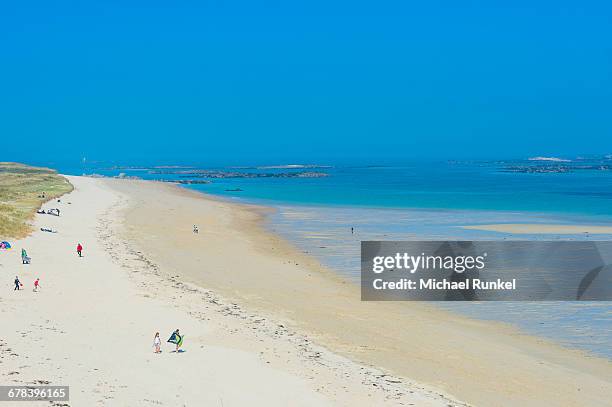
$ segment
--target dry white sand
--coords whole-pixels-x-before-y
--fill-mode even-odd
[[[514,234],[612,234],[612,226],[588,225],[575,225],[553,224],[487,224],[485,225],[477,225],[463,226],[464,229],[490,231]]]
[[[75,187],[74,192],[46,206],[60,208],[62,216],[37,215],[34,226],[58,229],[58,234],[38,232],[25,239],[13,242],[13,250],[0,253],[0,384],[11,385],[42,383],[70,386],[70,406],[248,406],[399,405],[439,406],[456,405],[436,392],[404,379],[395,378],[331,352],[313,342],[309,336],[259,312],[256,307],[245,308],[218,294],[224,290],[212,291],[189,283],[180,276],[182,261],[168,267],[152,258],[148,253],[164,253],[163,248],[180,246],[184,237],[178,238],[174,230],[140,230],[123,220],[123,208],[135,206],[134,198],[145,185],[160,194],[168,194],[172,189],[164,185],[74,177],[68,177]],[[200,224],[202,242],[223,241],[224,229],[212,230],[203,220]],[[176,327],[185,335],[183,353],[172,353],[173,346],[164,342]],[[184,261],[199,261],[204,271],[208,260],[186,246],[174,254]],[[123,238],[131,234],[151,239],[144,251]],[[241,246],[228,247],[216,256],[236,257],[253,254],[240,252]],[[153,354],[152,342],[155,331],[162,333],[163,354]],[[153,208],[144,214],[152,225],[165,225],[158,220],[165,216]],[[234,280],[240,273],[263,272],[247,268],[232,270],[230,262],[226,271]],[[312,307],[325,313],[325,298],[312,297]],[[30,265],[21,265],[20,251],[23,246],[33,259]],[[209,213],[206,207],[195,208],[221,220],[232,221],[222,213]],[[17,274],[23,283],[23,290],[14,292],[12,282]],[[79,259],[74,250],[79,241],[84,247],[84,257]],[[39,276],[41,280],[40,292],[32,292],[33,282]],[[49,405],[49,402],[14,403],[18,406]],[[194,239],[189,223],[182,235]],[[125,186],[133,195],[119,191]]]

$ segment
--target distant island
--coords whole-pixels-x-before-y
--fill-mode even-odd
[[[548,157],[536,156],[538,157],[532,157],[527,159],[530,161],[542,161],[561,162],[571,162],[571,160],[567,159],[560,158],[554,157]]]
[[[279,165],[257,166],[241,166],[229,167],[232,169],[255,169],[259,170],[274,169],[316,169],[331,168],[333,167],[328,165],[306,164],[288,164],[284,165]]]
[[[569,173],[577,171],[608,171],[612,170],[612,156],[608,155],[603,156],[583,157],[576,157],[572,159],[568,159],[555,157],[546,157],[542,156],[532,157],[525,160],[520,160],[496,163],[501,166],[499,172],[540,174],[541,173]]]
[[[567,165],[551,165],[549,166],[509,166],[502,169],[501,172],[526,173],[567,173],[576,171],[580,170],[601,171],[608,171],[612,170],[612,165],[577,165],[573,166]]]
[[[206,180],[172,180],[162,179],[161,182],[175,183],[180,184],[190,185],[195,184],[209,184],[213,182]]]
[[[235,178],[317,178],[328,177],[329,173],[308,171],[292,172],[277,172],[267,173],[245,172],[231,171],[209,170],[150,170],[149,174],[170,175],[177,175],[182,178],[210,178],[214,179]]]

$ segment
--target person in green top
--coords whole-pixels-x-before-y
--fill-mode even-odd
[[[23,247],[21,253],[22,260],[22,264],[24,264],[29,263],[27,253],[25,249]]]
[[[168,340],[167,342],[175,344],[176,346],[175,352],[179,353],[179,349],[182,345],[184,336],[179,333],[179,329],[176,329]]]

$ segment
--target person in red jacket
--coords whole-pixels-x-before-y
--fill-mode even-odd
[[[76,249],[77,251],[77,255],[78,253],[79,257],[82,257],[82,253],[83,247],[79,242]]]

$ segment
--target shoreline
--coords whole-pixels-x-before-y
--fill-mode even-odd
[[[467,213],[447,215],[428,212],[398,211],[394,212],[375,209],[331,208],[275,204],[273,212],[268,214],[264,223],[267,230],[287,240],[301,251],[315,257],[328,269],[355,284],[360,284],[360,241],[391,240],[395,241],[414,240],[524,240],[534,241],[549,240],[585,240],[584,235],[573,235],[551,236],[534,234],[510,237],[492,232],[480,232],[460,229],[458,225],[478,221],[477,214]],[[612,343],[612,333],[605,327],[612,322],[612,317],[605,302],[590,304],[587,311],[579,302],[551,304],[547,306],[535,303],[515,302],[511,304],[466,302],[429,303],[429,304],[461,315],[480,320],[491,320],[509,324],[524,333],[540,338],[545,338],[566,348],[584,350],[594,355],[612,360],[612,350],[604,344]],[[559,219],[533,218],[526,214],[523,220],[516,214],[508,214],[510,221],[561,223]],[[480,222],[502,221],[505,215],[497,215],[496,219],[489,218],[483,213]],[[611,235],[588,236],[591,241],[607,240]],[[351,226],[355,226],[355,234],[351,233]],[[576,220],[576,224],[590,224]]]
[[[612,234],[612,226],[594,225],[551,224],[546,224],[526,223],[522,224],[516,223],[509,223],[507,224],[497,224],[475,225],[462,226],[463,229],[487,231],[511,234],[548,234],[565,235],[588,234],[596,235],[605,234],[605,235]]]
[[[346,210],[370,210],[377,211],[427,213],[460,214],[477,214],[516,215],[533,217],[538,218],[542,217],[567,220],[570,225],[574,222],[582,222],[595,223],[600,222],[612,226],[612,214],[607,214],[565,211],[554,211],[519,209],[470,208],[463,207],[449,208],[434,206],[392,206],[348,203],[287,201],[234,194],[212,193],[187,184],[181,184],[172,180],[164,181],[153,179],[139,178],[135,180],[166,183],[203,194],[214,199],[242,205],[250,205],[264,207],[283,207],[331,209]],[[475,227],[481,226],[479,224],[460,226]],[[535,225],[546,223],[533,223]]]
[[[477,404],[534,405],[553,402],[559,405],[571,405],[582,400],[584,388],[589,386],[596,394],[603,389],[612,389],[610,381],[604,380],[612,370],[610,362],[579,351],[570,350],[544,340],[519,333],[503,324],[478,321],[449,314],[425,305],[365,304],[350,299],[359,297],[354,287],[349,287],[343,279],[326,270],[314,259],[304,255],[288,243],[273,235],[262,226],[262,209],[249,204],[229,202],[193,190],[170,185],[161,186],[164,192],[182,200],[178,213],[160,198],[159,185],[154,186],[144,181],[107,180],[125,193],[127,184],[149,185],[155,192],[139,187],[136,208],[126,215],[132,231],[146,229],[145,236],[132,233],[129,238],[140,244],[141,248],[149,246],[155,241],[153,230],[170,231],[182,222],[188,228],[194,223],[200,224],[201,234],[209,234],[206,246],[190,245],[182,251],[199,254],[190,261],[180,261],[169,252],[148,254],[169,268],[178,261],[183,266],[177,272],[182,279],[214,290],[248,308],[271,314],[300,330],[314,334],[316,340],[328,348],[362,363],[381,367],[393,373],[439,387],[461,399]],[[266,265],[265,272],[254,277],[244,270],[239,278],[230,271],[253,268],[255,264],[239,259],[228,259],[228,264],[211,258],[223,251],[214,238],[224,238],[226,246],[231,243]],[[547,385],[533,390],[527,399],[516,394],[516,388],[499,382],[516,380],[516,376],[530,376],[536,372],[525,375],[525,370],[535,370],[548,376]],[[486,360],[478,360],[477,353],[463,343],[455,349],[449,343],[430,334],[444,331],[457,340],[484,338],[490,348],[483,356]],[[143,193],[156,196],[153,212],[171,216],[174,221],[154,228],[141,216],[147,205],[143,199]],[[323,298],[330,311],[340,313],[340,318],[329,317],[324,311],[311,309],[307,302],[313,298]],[[499,366],[509,357],[519,358],[507,372],[499,372]],[[428,335],[423,338],[397,329],[404,325]],[[222,272],[201,271],[193,265],[206,260],[206,268],[221,268]],[[409,349],[413,345],[421,345],[417,355],[396,355]],[[395,316],[398,321],[386,323],[375,318],[386,314]],[[186,220],[187,208],[194,205],[200,209],[191,212],[192,219]],[[463,378],[465,374],[478,377],[478,384]],[[563,372],[571,369],[574,382]],[[521,385],[529,387],[528,378],[524,378]],[[500,359],[493,354],[501,351],[504,357]],[[590,383],[591,376],[599,377],[594,383]],[[575,381],[583,381],[578,389]],[[473,371],[465,370],[470,363]],[[364,321],[373,325],[363,327]],[[294,284],[287,286],[287,278]],[[317,287],[310,293],[308,287]],[[382,341],[371,340],[382,337]]]

